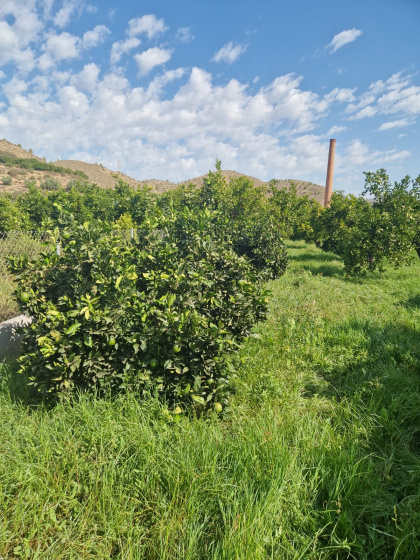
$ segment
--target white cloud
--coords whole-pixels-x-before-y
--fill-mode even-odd
[[[359,96],[355,103],[350,103],[346,109],[346,113],[356,113],[353,119],[360,119],[380,114],[385,115],[396,114],[400,113],[409,117],[420,114],[420,87],[412,84],[413,75],[404,75],[400,72],[393,75],[387,81],[378,81],[371,84],[368,90]]]
[[[78,91],[76,87],[72,86],[65,86],[60,88],[59,93],[60,109],[61,107],[62,112],[76,116],[81,117],[85,116],[89,114],[90,106],[88,98],[83,92]]]
[[[361,110],[355,115],[351,119],[357,120],[368,117],[372,117],[377,114],[377,110],[376,108],[369,105]]]
[[[212,59],[215,62],[225,62],[231,64],[237,60],[241,54],[245,52],[248,46],[243,44],[234,45],[232,41],[230,41],[221,48],[220,50],[216,52]]]
[[[349,170],[353,167],[367,166],[371,169],[378,165],[382,166],[389,162],[405,159],[411,155],[411,152],[407,150],[392,150],[382,151],[378,150],[372,151],[369,146],[356,139],[348,145],[344,152],[345,165]]]
[[[62,28],[66,26],[69,22],[73,13],[76,9],[77,5],[75,2],[66,2],[63,6],[57,13],[54,18],[54,24],[58,27]]]
[[[114,65],[118,63],[123,55],[136,48],[142,43],[137,35],[145,34],[150,39],[164,32],[168,29],[165,25],[163,19],[158,19],[154,14],[149,14],[141,17],[130,20],[126,32],[126,38],[116,42],[112,45],[110,59],[111,64]],[[162,53],[165,49],[158,49],[156,46],[155,49],[150,49],[140,55],[136,55],[135,59],[139,59],[139,68],[141,75],[147,74],[150,69],[157,64],[161,64],[170,58],[152,65],[148,71],[149,63],[164,58]],[[164,52],[171,52],[167,50]]]
[[[179,79],[185,75],[187,69],[181,68],[173,69],[156,76],[149,85],[147,89],[148,95],[158,95],[167,84]]]
[[[94,29],[86,32],[83,36],[83,48],[87,49],[95,47],[103,43],[111,32],[105,25],[97,25]]]
[[[80,17],[84,11],[91,14],[96,13],[97,9],[94,5],[86,4],[85,0],[65,0],[62,6],[55,15],[53,19],[55,26],[62,28],[66,27],[70,22],[74,13],[78,17]],[[55,1],[47,0],[48,7],[47,12],[48,14],[51,10]]]
[[[331,53],[333,53],[347,44],[352,42],[362,35],[362,31],[355,28],[343,31],[334,36],[332,40],[325,48]]]
[[[53,5],[55,0],[44,0],[42,8],[43,8],[43,17],[44,19],[48,19],[50,16]]]
[[[339,133],[344,131],[348,129],[347,128],[346,126],[339,126],[335,125],[328,130],[327,135],[328,136],[332,136]]]
[[[99,66],[93,63],[91,63],[84,66],[83,70],[79,73],[72,76],[70,80],[73,85],[78,89],[82,91],[94,92],[98,81],[101,70]]]
[[[164,19],[158,19],[154,14],[149,14],[138,18],[130,19],[127,33],[129,37],[135,37],[141,34],[147,34],[149,40],[157,35],[164,32],[168,29],[164,23]]]
[[[138,47],[141,43],[140,39],[133,37],[125,40],[116,42],[112,45],[110,58],[111,64],[117,64],[120,60],[122,56],[131,50]]]
[[[18,100],[24,103],[24,104],[28,104],[26,100],[23,98],[22,94],[28,90],[28,85],[22,80],[15,77],[8,82],[3,86],[3,94],[7,97],[9,101],[14,101]]]
[[[32,42],[37,40],[43,27],[43,24],[38,15],[36,9],[35,0],[2,0],[0,3],[0,66],[13,62],[15,63],[19,70],[24,70],[28,71],[33,69],[35,64],[32,58],[34,54],[32,50],[29,46]]]
[[[346,102],[350,102],[356,99],[355,98],[354,94],[356,90],[347,88],[335,88],[329,93],[324,97],[329,101]]]
[[[56,61],[75,58],[79,57],[81,46],[81,39],[78,37],[65,32],[64,32],[59,35],[54,35],[50,36],[42,48],[47,57],[51,58]]]
[[[409,121],[408,119],[401,119],[399,120],[391,121],[383,123],[378,129],[380,131],[388,130],[392,129],[397,128],[408,126],[415,123]]]
[[[188,43],[192,42],[195,38],[191,31],[191,27],[181,27],[177,29],[176,39],[184,43]]]
[[[362,118],[371,115],[394,115],[381,118],[375,128],[383,121],[382,130],[394,128],[398,134],[397,123],[412,122],[419,111],[417,101],[420,93],[411,76],[397,74],[386,80],[375,82],[365,91],[335,87],[320,93],[304,87],[303,77],[291,74],[278,76],[270,82],[248,83],[234,79],[222,84],[202,68],[178,68],[166,70],[161,66],[171,59],[172,52],[167,45],[147,49],[135,56],[140,75],[145,76],[155,67],[158,71],[135,87],[124,75],[124,69],[115,67],[123,55],[132,51],[165,30],[164,22],[151,15],[148,26],[142,17],[132,21],[126,33],[111,48],[111,69],[106,75],[98,64],[77,64],[77,71],[63,70],[53,62],[51,72],[40,74],[41,59],[32,75],[23,79],[18,75],[0,82],[11,103],[28,108],[0,107],[1,136],[32,146],[37,154],[45,154],[49,159],[66,158],[101,162],[115,170],[120,159],[122,170],[139,179],[166,178],[178,181],[202,174],[214,166],[215,157],[221,158],[224,169],[235,169],[266,180],[276,176],[304,179],[323,184],[325,177],[328,148],[327,135],[333,138],[346,130],[343,121],[330,112],[344,102],[348,118],[357,118],[350,131],[359,130],[360,138],[368,137],[362,130]],[[336,185],[352,187],[350,176],[363,187],[363,170],[404,165],[411,152],[406,150],[377,149],[359,140],[348,142],[350,130],[337,141]],[[80,37],[60,32],[44,36],[43,57],[58,61],[75,57],[109,35],[108,28],[98,26]],[[16,41],[20,53],[34,46],[14,29],[4,28],[0,41]],[[34,36],[39,43],[43,28],[40,24]],[[185,34],[171,34],[171,39],[181,41]],[[0,13],[6,0],[0,0]],[[240,55],[227,55],[227,61]],[[25,0],[28,6],[36,0]],[[381,142],[390,138],[382,135]]]
[[[162,49],[158,47],[154,47],[134,56],[135,60],[138,66],[138,76],[145,76],[155,67],[163,64],[170,60],[172,54],[171,50]]]

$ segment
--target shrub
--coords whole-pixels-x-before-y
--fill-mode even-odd
[[[127,242],[86,224],[64,232],[62,240],[62,256],[45,252],[37,262],[30,262],[27,258],[15,259],[9,265],[20,281],[16,292],[22,311],[37,319],[26,331],[23,340],[23,355],[20,359],[21,371],[29,375],[31,384],[44,396],[54,398],[73,390],[133,388],[145,393],[155,391],[171,403],[194,402],[204,408],[216,400],[220,402],[228,390],[231,374],[226,366],[228,355],[236,350],[255,322],[265,317],[267,301],[265,291],[246,260],[238,256],[224,243],[216,243],[207,232],[211,230],[211,217],[209,211],[167,218],[159,223],[148,223],[139,242]]]
[[[8,175],[13,178],[18,176],[25,172],[24,170],[17,168],[13,168],[8,171]]]
[[[267,277],[273,279],[282,276],[285,272],[287,265],[287,252],[283,240],[282,233],[273,218],[267,215],[263,215],[255,219],[250,221],[241,229],[237,230],[234,236],[233,245],[234,250],[240,255],[246,256],[257,270],[264,272]]]
[[[0,194],[0,239],[2,233],[13,230],[25,229],[29,229],[29,219],[26,213],[24,212],[15,205],[12,196],[9,194]]]
[[[375,196],[372,204],[364,198],[351,195],[345,196],[341,193],[333,194],[330,207],[324,210],[320,220],[319,233],[322,240],[322,248],[336,253],[343,258],[347,272],[354,273],[378,270],[383,272],[385,263],[389,262],[396,267],[411,261],[411,253],[416,244],[416,234],[418,230],[420,203],[420,182],[415,181],[410,184],[410,177],[406,178],[392,186],[385,171],[381,169],[374,173],[365,173],[366,179],[364,195]]]
[[[49,193],[44,193],[36,187],[35,181],[26,183],[28,190],[17,198],[17,206],[30,217],[31,225],[31,229],[39,229],[42,225],[43,222],[53,215],[54,209],[53,202],[48,197]]]
[[[322,212],[322,206],[316,201],[310,198],[306,195],[299,195],[295,183],[290,181],[290,188],[277,188],[275,179],[270,182],[270,190],[271,196],[268,203],[275,213],[279,227],[282,229],[284,236],[296,240],[303,239],[307,241],[316,241],[316,235],[314,227],[318,218]]]
[[[11,185],[12,183],[12,177],[9,175],[5,175],[2,177],[2,181],[4,185]]]
[[[53,177],[49,175],[46,175],[43,180],[40,184],[40,187],[42,190],[53,191],[60,189],[61,187],[60,183],[57,178]]]
[[[249,259],[256,271],[264,273],[265,277],[276,278],[284,274],[287,263],[287,256],[285,246],[283,242],[283,232],[267,202],[267,189],[262,186],[256,186],[247,177],[239,177],[228,183],[221,170],[220,161],[216,160],[216,172],[210,172],[205,179],[196,199],[200,206],[217,209],[219,214],[224,216],[225,220],[221,223],[218,217],[214,226],[225,239],[229,239],[238,255],[245,256]]]
[[[29,178],[25,180],[25,184],[24,182],[26,188],[29,189],[29,188],[36,189],[37,185],[36,180],[33,178]]]

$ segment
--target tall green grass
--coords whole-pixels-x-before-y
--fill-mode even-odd
[[[85,395],[50,409],[28,404],[29,397],[10,365],[1,369],[0,416],[0,558],[85,559],[250,559],[419,559],[420,547],[420,265],[355,280],[347,279],[340,260],[302,243],[290,243],[290,267],[285,277],[272,283],[271,311],[268,320],[255,329],[257,338],[250,338],[241,352],[236,393],[224,418],[214,417],[206,421],[187,417],[175,425],[167,423],[164,406],[152,399],[145,402],[126,394],[113,401]]]

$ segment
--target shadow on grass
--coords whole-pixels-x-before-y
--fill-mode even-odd
[[[376,415],[385,435],[403,438],[410,451],[420,455],[420,331],[402,324],[390,324],[383,326],[368,320],[361,321],[353,319],[334,326],[324,342],[331,352],[324,355],[324,363],[319,363],[315,370],[321,379],[319,385],[315,382],[307,385],[308,396],[318,393],[326,397],[355,402],[369,412]],[[380,445],[388,445],[383,440]]]
[[[318,266],[308,265],[304,265],[300,268],[301,270],[310,271],[313,276],[317,276],[318,275],[328,277],[336,276],[334,277],[344,278],[345,274],[342,266],[338,265],[327,265],[329,264],[323,265],[322,264]]]
[[[35,406],[40,405],[42,401],[37,393],[28,385],[29,379],[18,372],[19,366],[16,357],[10,357],[0,361],[0,393],[9,397],[12,402],[20,404],[24,406]]]
[[[340,257],[331,253],[325,253],[318,251],[308,251],[306,248],[306,251],[296,255],[289,255],[289,259],[292,261],[301,262],[316,261],[314,262],[336,261],[340,261]]]
[[[344,276],[345,272],[343,266],[340,261],[340,257],[330,252],[324,252],[314,247],[308,249],[308,246],[301,246],[289,244],[287,246],[289,250],[292,249],[295,253],[288,256],[290,263],[293,264],[293,269],[301,269],[309,271],[314,275],[331,276]]]
[[[418,295],[411,298],[404,302],[401,302],[403,306],[407,307],[408,308],[420,308],[420,295]]]

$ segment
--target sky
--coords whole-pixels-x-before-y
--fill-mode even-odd
[[[420,175],[420,0],[223,0],[155,0],[111,2],[107,0],[0,0],[0,136],[52,161],[59,159],[77,159],[119,170],[139,180],[160,179],[178,182],[207,173],[219,158],[223,167],[263,179],[299,179],[325,185],[329,139],[337,139],[334,189],[360,195],[364,185],[364,172],[385,168],[393,181]]]

